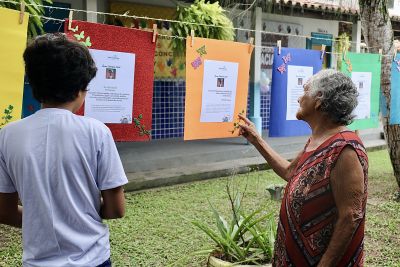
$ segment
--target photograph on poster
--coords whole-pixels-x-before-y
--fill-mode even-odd
[[[303,94],[304,90],[303,86],[306,81],[313,75],[313,67],[300,66],[288,65],[287,96],[287,101],[286,120],[297,120],[296,115],[299,108],[298,98]]]
[[[229,122],[233,120],[233,115],[235,107],[236,91],[238,75],[238,63],[210,60],[205,60],[204,63],[203,89],[202,94],[202,100],[200,122]]]
[[[357,87],[359,93],[358,100],[358,104],[354,112],[356,119],[368,119],[370,118],[371,106],[371,88],[372,76],[371,72],[352,72],[352,79],[354,83]]]
[[[217,78],[217,87],[224,87],[224,78]]]
[[[114,68],[106,68],[106,79],[116,79],[116,69]]]
[[[299,86],[303,86],[303,78],[299,77],[298,78],[298,84]]]
[[[98,69],[96,77],[92,80],[88,86],[88,92],[85,101],[85,116],[91,117],[99,120],[105,123],[130,124],[132,123],[134,81],[135,55],[136,54],[102,50],[90,49],[92,55]]]

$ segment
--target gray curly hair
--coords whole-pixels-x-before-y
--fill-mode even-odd
[[[310,94],[321,101],[321,111],[327,114],[331,118],[333,122],[343,125],[349,125],[353,120],[355,116],[352,113],[358,103],[357,96],[358,98],[358,92],[357,88],[351,79],[351,78],[340,72],[330,69],[322,70],[310,78],[308,82],[310,89]]]

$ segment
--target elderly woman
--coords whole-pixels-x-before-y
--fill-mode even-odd
[[[345,127],[352,122],[353,117],[352,113],[357,104],[357,90],[350,78],[339,72],[332,70],[323,70],[312,77],[304,86],[304,94],[298,100],[300,107],[297,113],[297,118],[308,123],[312,129],[312,133],[303,151],[290,163],[275,152],[262,138],[257,132],[254,126],[247,118],[241,117],[240,133],[257,148],[275,172],[287,182],[284,197],[282,201],[273,261],[273,266],[317,266],[321,267],[334,266],[363,266],[363,248],[367,186],[368,159],[364,146],[356,134]]]

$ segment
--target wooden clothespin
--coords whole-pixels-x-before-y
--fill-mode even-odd
[[[282,54],[281,53],[281,42],[282,44],[281,40],[278,40],[277,43],[278,51],[278,55]]]
[[[383,51],[382,49],[379,49],[379,61],[380,63]]]
[[[397,48],[395,48],[394,52],[394,56],[393,61],[396,61],[397,55]]]
[[[19,24],[22,24],[24,19],[25,6],[25,2],[23,0],[20,5],[20,13],[19,20]]]
[[[325,55],[326,45],[322,44],[321,49],[321,57],[319,58],[323,59],[324,55]]]
[[[248,53],[251,53],[253,45],[254,45],[254,37],[250,37],[249,40],[249,46]]]
[[[156,41],[157,33],[157,24],[153,24],[153,37],[152,42],[154,43]]]
[[[194,44],[194,40],[195,34],[194,30],[191,30],[191,46],[192,48]]]
[[[72,26],[73,12],[74,11],[70,10],[69,15],[68,26],[68,30],[72,31],[73,30]]]

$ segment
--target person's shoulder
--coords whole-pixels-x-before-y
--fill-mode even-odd
[[[27,117],[20,120],[10,122],[6,125],[0,128],[0,136],[3,135],[12,133],[16,131],[20,131],[24,128],[29,127],[30,124],[31,126],[31,118],[29,117]]]
[[[74,118],[81,124],[87,128],[97,133],[108,134],[110,131],[108,127],[102,122],[96,119],[90,117],[78,115],[73,114]]]
[[[341,137],[343,138],[342,145],[343,148],[348,147],[346,148],[352,147],[352,149],[356,151],[358,155],[362,154],[366,156],[366,149],[359,135],[353,131],[349,130],[348,130],[341,132]]]
[[[363,144],[361,139],[360,138],[358,134],[353,131],[349,130],[345,130],[345,131],[340,132],[340,137],[339,135],[338,139],[342,139],[343,141],[347,143],[352,142],[360,143],[361,145]]]

